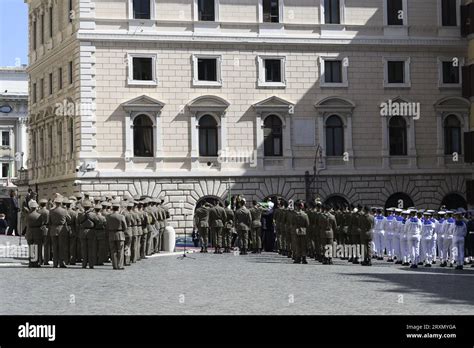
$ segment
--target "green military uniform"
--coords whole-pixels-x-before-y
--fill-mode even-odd
[[[295,249],[294,247],[295,254],[295,258],[294,263],[301,263],[306,264],[307,242],[306,237],[307,233],[307,229],[309,225],[309,219],[307,214],[301,209],[299,209],[293,213],[293,227],[295,231],[294,233]]]
[[[114,211],[110,214],[106,216],[107,229],[109,236],[109,241],[111,253],[112,264],[114,269],[119,270],[124,270],[124,252],[125,232],[127,228],[127,224],[124,216],[117,211],[120,209],[120,203],[113,203]]]
[[[306,237],[307,241],[307,246],[308,256],[314,258],[316,254],[315,251],[315,241],[316,225],[316,221],[315,219],[316,215],[314,209],[308,209],[306,212],[308,216],[309,221],[309,225],[307,229],[307,233]]]
[[[321,236],[323,228],[322,223],[323,225],[323,216],[321,211],[319,205],[318,206],[314,212],[314,235],[315,255],[315,259],[320,262],[323,262],[322,237],[321,239]]]
[[[46,227],[47,221],[44,215],[37,211],[38,204],[34,201],[30,201],[29,208],[30,206],[31,211],[26,218],[26,239],[28,243],[29,247],[29,267],[41,267],[42,257],[42,247],[44,235],[43,229]]]
[[[371,266],[371,260],[373,253],[373,246],[372,242],[373,238],[372,232],[374,225],[374,217],[367,212],[360,216],[359,224],[360,228],[360,238],[362,249],[361,251],[365,259],[360,263],[365,266]]]
[[[360,236],[359,219],[359,215],[356,208],[351,214],[349,227],[350,243],[354,246],[360,245]],[[347,261],[352,262],[357,265],[359,262],[358,258],[353,256]]]
[[[341,236],[341,240],[338,242],[343,245],[345,251],[345,246],[349,241],[349,236],[348,231],[349,233],[349,227],[351,216],[350,211],[346,209],[342,214],[342,221]],[[344,260],[348,258],[344,255],[341,259]]]
[[[278,207],[274,209],[274,211],[273,218],[275,227],[277,244],[278,254],[283,254],[283,245],[282,234],[281,230],[282,226],[281,219],[282,221],[282,211],[281,207]]]
[[[251,232],[251,236],[253,249],[253,253],[258,253],[261,251],[262,247],[261,232],[261,228],[262,226],[261,221],[263,209],[258,205],[257,205],[249,209],[252,219]]]
[[[222,253],[220,249],[222,245],[222,231],[224,227],[224,224],[226,220],[226,216],[225,209],[216,202],[216,205],[209,210],[209,223],[214,242],[215,251],[214,253],[218,254]]]
[[[104,265],[104,263],[108,258],[108,253],[106,231],[106,221],[105,217],[102,213],[102,205],[96,205],[94,208],[94,212],[90,216],[94,223],[94,227],[96,242],[96,248],[97,246],[96,255],[96,260],[95,265]]]
[[[50,254],[51,246],[51,239],[49,233],[49,211],[47,208],[47,200],[43,199],[41,200],[40,201],[40,208],[38,211],[43,217],[43,218],[46,222],[44,227],[42,228],[43,234],[43,247],[44,251],[43,256],[43,261],[44,265],[49,265],[49,261],[51,258],[51,252]]]
[[[142,216],[138,208],[138,203],[135,203],[134,206],[133,215],[135,219],[135,242],[133,246],[132,247],[132,262],[136,262],[140,260],[141,260],[140,251],[142,235],[143,235],[142,228]]]
[[[73,210],[71,206],[73,202],[70,199],[67,205],[67,211],[71,219],[67,226],[70,231],[69,244],[69,264],[74,265],[79,258],[80,252],[79,253],[80,248],[79,233],[77,226],[77,211]]]
[[[226,218],[225,225],[223,229],[223,241],[224,253],[229,253],[230,251],[232,239],[232,234],[234,227],[234,211],[228,207],[226,207],[225,210]]]
[[[67,226],[70,222],[71,219],[66,209],[64,209],[60,204],[64,201],[60,198],[56,198],[55,201],[56,207],[50,211],[49,218],[49,231],[51,238],[53,253],[53,267],[67,268],[65,264],[69,259],[69,233]]]
[[[201,239],[201,252],[207,253],[208,240],[209,222],[209,216],[210,210],[208,206],[204,205],[195,210],[195,214],[194,218],[195,224],[198,229],[199,234]]]
[[[235,220],[235,224],[241,244],[241,255],[246,255],[248,247],[248,233],[252,224],[252,217],[248,209],[243,205],[238,209],[237,209],[234,215]]]
[[[131,259],[132,251],[131,253],[132,242],[133,236],[134,238],[135,218],[132,210],[135,204],[131,203],[127,203],[127,209],[122,212],[124,216],[127,224],[127,229],[125,230],[124,253],[124,266],[131,266]]]
[[[337,224],[335,216],[328,212],[323,213],[323,218],[325,221],[324,225],[325,229],[323,236],[322,243],[324,251],[332,250],[334,240],[335,232],[337,229]],[[324,256],[323,263],[326,264],[332,264],[332,254],[330,253]]]
[[[79,238],[81,242],[82,268],[89,266],[89,268],[93,269],[95,265],[97,257],[96,246],[96,239],[94,227],[94,221],[91,216],[93,212],[91,208],[93,203],[87,200],[82,203],[84,211],[78,213]]]
[[[162,251],[163,247],[163,239],[164,233],[167,223],[166,224],[167,218],[167,212],[161,204],[162,203],[158,203],[157,208],[157,219],[158,219],[157,223],[158,235],[156,241],[155,248],[155,252],[157,252],[158,253]],[[156,201],[159,202],[159,200]]]

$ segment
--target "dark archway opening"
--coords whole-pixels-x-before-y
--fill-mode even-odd
[[[443,199],[441,203],[442,206],[446,206],[447,209],[451,210],[455,210],[459,208],[462,208],[467,209],[467,201],[459,194],[455,193],[451,193],[451,194],[446,195]]]
[[[390,208],[397,208],[404,209],[415,206],[414,205],[414,203],[410,196],[404,193],[399,192],[392,195],[388,198],[385,204],[385,209]]]

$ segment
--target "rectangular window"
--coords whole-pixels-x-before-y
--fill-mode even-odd
[[[454,66],[453,62],[451,61],[444,61],[443,63],[442,61],[442,66],[443,84],[459,84],[460,82],[460,70],[459,66]]]
[[[60,122],[57,127],[57,132],[58,150],[58,156],[61,157],[63,152],[63,140],[62,125]]]
[[[386,0],[387,2],[387,24],[390,25],[400,26],[403,25],[405,15],[403,7],[403,1],[401,0]]]
[[[279,23],[279,1],[277,0],[263,0],[263,22],[268,23]]]
[[[37,46],[37,22],[35,21],[34,20],[32,25],[33,29],[33,49],[36,50]]]
[[[40,99],[41,101],[44,97],[44,81],[43,77],[40,81]]]
[[[265,73],[265,82],[282,82],[282,75],[281,71],[282,69],[282,65],[281,67],[282,61],[279,59],[265,59],[264,63]]]
[[[53,7],[52,5],[49,9],[49,37],[52,38],[53,36],[53,14],[54,16]]]
[[[2,163],[2,177],[4,178],[8,178],[9,176],[9,163]]]
[[[133,60],[133,80],[140,81],[153,81],[153,68],[152,66],[153,60],[152,58],[142,57],[134,57]]]
[[[199,81],[217,81],[217,59],[209,58],[199,58],[198,61],[198,77]]]
[[[60,91],[63,87],[63,70],[64,69],[60,68],[58,70],[58,88]]]
[[[45,29],[44,25],[45,25],[44,19],[45,15],[43,14],[42,13],[40,17],[41,29],[40,36],[41,40],[41,44],[44,44]]]
[[[2,146],[10,146],[10,132],[8,131],[2,131]]]
[[[341,83],[343,82],[342,73],[342,61],[336,60],[326,60],[324,61],[325,67],[324,75],[325,81],[325,83]]]
[[[69,63],[69,84],[72,84],[73,82],[73,63],[71,60]]]
[[[53,75],[51,72],[49,75],[49,95],[52,95],[53,93]]]
[[[340,0],[324,0],[324,11],[325,23],[328,24],[340,24]]]
[[[442,26],[457,26],[457,0],[442,0],[441,7],[442,5]]]
[[[133,0],[133,18],[136,19],[151,19],[151,11],[150,0]]]
[[[53,127],[51,126],[49,126],[48,137],[49,153],[49,157],[50,159],[53,158],[53,148],[54,150],[53,141]]]
[[[32,90],[33,97],[33,103],[36,103],[37,101],[37,84],[35,83],[33,83],[33,89],[32,87],[33,91]]]
[[[72,23],[72,20],[74,16],[73,9],[73,2],[72,0],[68,0],[69,5],[68,6],[68,19],[69,23]]]
[[[215,21],[215,0],[197,0],[198,2],[198,20],[201,21]]]
[[[388,80],[387,80],[389,84],[402,84],[406,82],[405,79],[405,62],[403,61],[388,61],[387,64]]]

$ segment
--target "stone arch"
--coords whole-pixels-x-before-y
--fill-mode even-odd
[[[454,210],[460,208],[468,209],[467,208],[467,202],[463,195],[459,193],[455,192],[452,192],[445,196],[441,202],[441,206],[446,205],[447,209]]]

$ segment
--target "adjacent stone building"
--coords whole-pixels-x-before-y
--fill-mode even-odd
[[[203,197],[225,198],[229,192],[257,200],[276,195],[289,200],[318,195],[324,200],[375,205],[398,205],[437,208],[444,202],[450,205],[465,205],[465,185],[473,170],[463,162],[462,136],[469,128],[470,102],[461,97],[462,77],[460,71],[467,54],[467,40],[460,36],[460,0],[454,0],[144,0],[26,0],[29,5],[30,41],[30,155],[28,165],[31,185],[37,185],[40,196],[49,196],[56,191],[67,195],[78,189],[93,194],[121,196],[125,193],[154,196],[165,195],[178,231],[193,224],[187,215]]]

